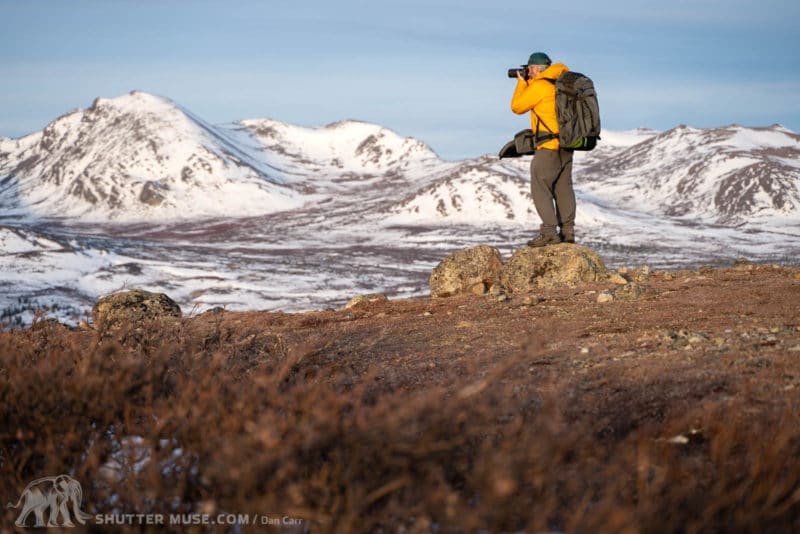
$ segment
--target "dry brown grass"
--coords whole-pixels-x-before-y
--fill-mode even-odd
[[[515,348],[496,342],[479,342],[503,329],[519,333],[515,317],[530,314],[525,320],[541,329],[565,314],[573,300],[521,311],[474,298],[441,302],[413,301],[383,305],[363,311],[298,315],[225,313],[169,322],[143,324],[124,332],[71,331],[47,321],[26,330],[0,334],[0,496],[14,503],[27,482],[42,476],[68,473],[84,485],[84,511],[91,513],[231,513],[303,518],[300,530],[319,532],[787,532],[800,530],[800,387],[790,387],[800,376],[799,353],[770,345],[757,354],[703,352],[688,360],[685,351],[661,341],[642,344],[641,338],[654,332],[650,324],[629,322],[627,337],[606,342],[596,360],[566,355],[579,341],[545,342],[533,332]],[[149,461],[111,477],[105,465],[133,435],[150,447]],[[3,509],[0,527],[10,529],[19,510]],[[572,325],[582,341],[602,339],[584,333],[592,328]],[[424,309],[446,320],[425,323]],[[183,525],[174,530],[214,530]],[[598,315],[611,308],[591,308]]]

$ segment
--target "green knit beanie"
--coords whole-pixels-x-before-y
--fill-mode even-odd
[[[528,65],[541,65],[550,66],[552,62],[548,55],[542,52],[536,52],[531,54],[528,60]]]

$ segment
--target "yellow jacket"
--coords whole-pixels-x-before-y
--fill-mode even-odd
[[[521,114],[531,111],[531,127],[533,131],[537,132],[537,123],[541,122],[538,129],[539,135],[545,135],[551,133],[557,134],[559,130],[556,117],[555,85],[546,79],[556,80],[561,74],[569,70],[564,64],[556,63],[547,68],[531,81],[518,80],[511,102],[511,108],[514,113]],[[537,149],[551,149],[556,150],[560,147],[558,139],[553,139],[539,145]]]

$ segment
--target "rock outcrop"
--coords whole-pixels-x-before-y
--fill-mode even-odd
[[[164,318],[180,318],[182,314],[180,306],[164,293],[153,293],[141,290],[129,290],[102,297],[94,306],[92,312],[93,321],[96,328],[116,328],[133,324],[145,320]]]
[[[483,293],[492,285],[497,283],[503,267],[502,257],[498,249],[487,245],[481,245],[453,253],[447,257],[435,267],[430,276],[431,297],[446,297],[461,293],[478,292]]]
[[[564,243],[559,245],[537,248],[527,247],[517,250],[504,265],[498,249],[484,245],[454,253],[443,260],[433,271],[430,279],[431,297],[444,297],[462,293],[484,294],[490,287],[509,294],[528,292],[539,289],[566,286],[574,286],[590,282],[609,280],[609,272],[598,254],[587,247]],[[620,283],[628,283],[620,275]]]
[[[507,292],[512,293],[526,292],[538,289],[565,286],[573,286],[596,281],[604,281],[608,279],[608,272],[600,256],[589,248],[579,245],[563,243],[558,245],[537,248],[527,247],[517,250],[505,265],[500,276],[500,282]]]

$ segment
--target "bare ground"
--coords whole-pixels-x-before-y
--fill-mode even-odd
[[[261,513],[302,518],[302,524],[279,528],[326,532],[539,532],[543,531],[614,532],[793,532],[800,527],[800,268],[742,265],[734,268],[655,272],[637,301],[597,303],[598,293],[614,286],[604,283],[511,296],[504,301],[486,295],[367,303],[348,309],[292,314],[260,312],[211,312],[178,321],[146,324],[121,332],[73,331],[47,322],[0,335],[0,480],[0,493],[12,502],[30,479],[66,471],[84,483],[85,509],[93,514],[111,510]],[[98,470],[118,448],[121,435],[141,436],[153,446],[152,460],[143,470],[126,472],[113,481],[98,479]],[[163,440],[178,443],[183,454],[176,460]],[[6,509],[0,528],[12,526],[16,512]]]

